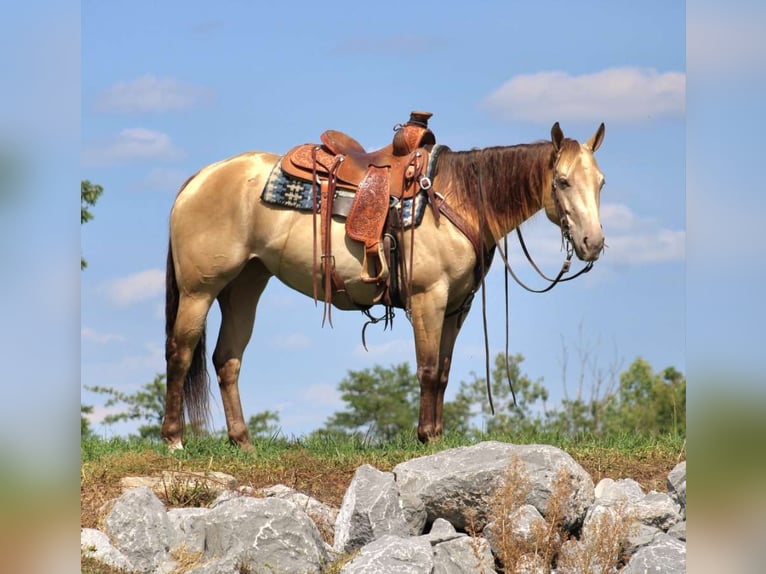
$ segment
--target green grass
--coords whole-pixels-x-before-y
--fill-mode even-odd
[[[552,433],[518,434],[504,434],[473,436],[447,433],[440,441],[422,445],[413,433],[401,433],[388,442],[371,443],[360,436],[319,436],[259,439],[254,441],[254,450],[249,452],[234,447],[224,438],[209,436],[187,437],[182,451],[170,452],[162,442],[147,439],[118,437],[106,440],[95,438],[83,439],[81,443],[81,459],[83,463],[91,463],[120,454],[152,453],[161,457],[171,457],[179,462],[210,461],[212,465],[226,463],[236,466],[242,463],[260,462],[266,464],[290,454],[300,453],[328,461],[374,460],[394,463],[456,447],[467,446],[483,441],[493,440],[518,444],[546,444],[558,447],[575,457],[600,452],[611,452],[617,454],[637,454],[649,452],[664,455],[677,455],[683,459],[686,440],[675,436],[646,436],[634,433],[604,436],[586,434],[571,436]]]

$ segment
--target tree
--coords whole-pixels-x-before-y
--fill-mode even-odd
[[[103,192],[103,187],[99,185],[93,184],[88,180],[81,180],[81,225],[93,219],[94,216],[90,210],[96,203]],[[87,262],[81,255],[81,270],[84,270],[87,266]]]
[[[248,430],[251,438],[269,438],[275,436],[279,431],[279,413],[276,411],[265,410],[251,416],[247,423]]]
[[[666,368],[659,373],[655,373],[647,361],[639,356],[620,376],[617,403],[610,413],[608,424],[610,431],[633,432],[653,435],[671,433],[685,435],[686,417],[686,380],[683,374],[673,367]]]
[[[524,359],[521,354],[509,355],[507,363],[504,352],[495,355],[494,368],[491,373],[491,389],[495,415],[491,416],[491,410],[487,394],[486,378],[480,378],[472,372],[473,381],[461,382],[455,403],[468,405],[471,415],[483,414],[483,430],[487,432],[533,432],[540,429],[542,418],[546,412],[546,402],[548,398],[548,391],[542,384],[542,379],[533,380],[521,371],[521,364]],[[513,397],[510,391],[509,380],[516,394],[517,406],[513,406]]]
[[[361,371],[350,371],[339,385],[342,400],[347,404],[346,410],[333,414],[320,434],[332,435],[343,432],[362,432],[374,440],[388,440],[400,433],[414,428],[418,420],[420,396],[420,385],[407,362],[387,368],[379,366]],[[519,420],[528,420],[528,425],[532,425],[531,404],[540,399],[547,400],[547,393],[538,380],[534,382],[520,372],[519,364],[524,359],[519,355],[509,357],[510,376],[519,397],[519,408],[513,407],[507,386],[504,355],[500,354],[495,358],[495,369],[493,373],[493,396],[495,400],[496,416],[487,420],[487,430],[519,429]],[[470,383],[461,382],[454,400],[445,402],[443,408],[444,431],[464,434],[470,432],[474,416],[481,412],[489,413],[485,380],[475,376]]]
[[[402,363],[388,368],[378,366],[360,371],[349,371],[347,376],[338,384],[342,399],[347,405],[347,410],[338,412],[331,416],[326,425],[328,431],[363,432],[373,440],[389,440],[404,430],[412,429],[418,419],[419,385],[416,377],[410,370],[409,363]]]
[[[161,427],[165,411],[165,399],[166,387],[164,374],[158,374],[153,380],[145,385],[139,390],[132,394],[123,393],[113,388],[96,386],[84,388],[96,393],[105,394],[110,397],[105,404],[106,408],[121,403],[127,405],[128,409],[123,412],[107,415],[104,419],[104,424],[113,424],[120,421],[137,420],[145,421],[148,423],[139,427],[139,435],[143,438],[161,439]]]
[[[81,438],[88,438],[94,435],[90,426],[90,421],[84,415],[93,413],[93,406],[89,405],[81,405]]]

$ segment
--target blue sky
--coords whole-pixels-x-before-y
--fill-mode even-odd
[[[525,356],[522,368],[532,378],[543,378],[555,404],[563,395],[563,348],[569,355],[566,382],[574,394],[580,373],[578,348],[586,349],[597,362],[586,371],[623,367],[642,355],[658,370],[671,365],[685,372],[686,214],[685,178],[686,28],[683,2],[610,3],[524,2],[386,3],[387,10],[373,10],[357,3],[335,2],[332,12],[315,4],[289,9],[282,3],[226,2],[226,9],[202,2],[123,3],[86,1],[82,3],[81,132],[81,177],[103,185],[106,191],[94,210],[96,218],[83,227],[81,248],[90,265],[81,277],[81,384],[110,386],[132,393],[164,369],[163,285],[169,211],[179,185],[200,167],[249,149],[284,152],[297,142],[314,141],[328,127],[348,132],[370,149],[390,141],[392,125],[404,121],[413,108],[434,112],[431,124],[439,142],[458,150],[547,139],[552,124],[559,120],[566,134],[584,141],[604,120],[607,136],[596,155],[607,180],[602,197],[602,220],[609,248],[590,274],[541,296],[512,287],[510,297],[511,351]],[[254,335],[244,357],[240,383],[245,417],[265,409],[278,410],[285,435],[308,433],[342,406],[335,387],[348,371],[415,360],[411,329],[401,312],[392,332],[368,329],[368,353],[361,348],[362,314],[335,312],[335,329],[321,328],[321,308],[273,280],[261,300]],[[447,399],[463,380],[484,369],[480,306],[476,304],[458,339]],[[557,229],[539,216],[524,228],[534,256],[553,274],[561,264]],[[496,260],[487,282],[492,355],[503,348],[503,276]],[[103,397],[82,390],[82,403],[95,405],[94,428],[107,435],[135,430],[129,426],[101,427]],[[214,426],[224,426],[220,399],[212,377]],[[208,321],[209,342],[217,336],[218,313],[215,307]],[[535,280],[514,254],[524,278]]]

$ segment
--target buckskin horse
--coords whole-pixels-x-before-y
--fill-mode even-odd
[[[206,316],[215,299],[220,303],[221,325],[212,359],[217,375],[230,441],[244,448],[252,448],[240,401],[238,382],[243,354],[251,335],[259,299],[272,275],[302,293],[337,309],[366,311],[376,305],[404,308],[413,327],[420,394],[418,438],[425,443],[442,435],[442,411],[456,337],[490,265],[496,247],[507,234],[541,210],[558,226],[569,253],[592,265],[605,248],[599,214],[600,193],[605,180],[593,155],[604,139],[604,124],[584,143],[565,137],[557,121],[551,129],[551,140],[457,152],[436,144],[426,125],[429,113],[413,114],[410,121],[396,131],[400,143],[369,154],[350,136],[329,130],[322,135],[323,145],[301,146],[309,200],[299,209],[266,201],[262,194],[270,181],[287,173],[286,157],[267,152],[246,152],[205,167],[184,183],[171,209],[166,281],[166,337],[167,395],[161,434],[170,449],[181,449],[185,415],[195,424],[208,419],[208,384],[205,353]],[[354,210],[361,211],[363,224],[378,218],[387,223],[373,226],[381,241],[351,238],[348,225]],[[375,200],[374,219],[367,216],[365,205],[336,210],[342,199],[354,203],[363,190],[369,196],[385,193],[385,201]],[[417,222],[412,202],[409,224],[400,219],[398,227],[389,222],[401,213],[407,194],[423,206]],[[300,167],[301,158],[292,160],[291,168]]]

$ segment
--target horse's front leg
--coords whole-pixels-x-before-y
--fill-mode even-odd
[[[428,442],[441,436],[441,404],[443,400],[443,388],[440,393],[441,379],[440,350],[445,310],[446,298],[439,298],[431,292],[412,295],[412,322],[415,344],[417,367],[417,375],[420,385],[420,406],[417,436],[421,442]]]
[[[444,318],[441,336],[438,364],[438,381],[435,400],[434,431],[436,437],[441,436],[443,429],[443,408],[445,392],[448,385],[449,375],[455,342],[466,313],[454,313]]]

